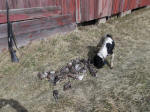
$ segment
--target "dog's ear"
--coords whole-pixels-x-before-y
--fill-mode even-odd
[[[106,34],[106,37],[108,37],[112,38],[112,35],[110,34]]]

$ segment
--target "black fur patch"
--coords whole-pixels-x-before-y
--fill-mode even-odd
[[[95,55],[94,58],[93,62],[94,60],[94,66],[98,68],[102,68],[104,66],[104,62],[102,58],[97,55]]]
[[[112,44],[108,43],[106,45],[108,54],[113,54],[113,50],[115,46],[115,44],[113,40]]]
[[[111,34],[107,34],[106,37],[110,37],[112,40],[112,35]]]

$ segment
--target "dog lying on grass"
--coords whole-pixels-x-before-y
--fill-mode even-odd
[[[107,61],[106,60],[107,56],[111,55],[109,56],[111,56],[111,61],[110,68],[113,68],[114,54],[113,49],[114,51],[115,44],[114,40],[113,40],[111,35],[108,34],[104,36],[101,40],[97,47],[98,47],[98,51],[94,57],[93,62],[95,67],[98,68],[98,69],[103,67]]]

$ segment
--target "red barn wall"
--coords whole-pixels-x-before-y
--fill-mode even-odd
[[[75,22],[76,18],[75,20],[76,16],[75,10],[76,8],[76,0],[62,0],[61,6],[62,10],[62,13],[63,15],[67,14],[71,14],[72,16],[73,22]]]
[[[75,0],[8,0],[9,4],[9,6],[11,10],[14,13],[10,13],[10,20],[13,21],[17,21],[30,19],[42,17],[51,16],[58,14],[58,13],[63,15],[70,14],[72,15],[72,19],[74,23],[76,19],[75,18],[76,14],[75,16],[75,6],[76,8]],[[6,23],[6,11],[4,14],[4,10],[6,10],[6,0],[0,0],[0,23]],[[60,10],[56,10],[56,12],[53,11],[53,15],[52,12],[37,12],[39,13],[37,16],[37,14],[33,12],[34,8],[50,7],[51,6],[56,6],[60,7]],[[28,9],[28,12],[26,13],[25,9]],[[17,12],[21,11],[20,12],[20,13]],[[16,11],[17,13],[17,14],[15,13]]]
[[[50,6],[59,5],[61,4],[61,0],[8,0],[9,5],[11,9],[16,9],[25,8],[40,7]],[[0,10],[5,10],[6,8],[5,9],[6,0],[0,0]]]
[[[31,9],[35,7],[41,7],[56,6],[60,6],[61,8],[61,14],[65,15],[66,14],[71,14],[73,22],[75,21],[78,23],[104,17],[119,13],[124,11],[131,10],[136,8],[141,7],[148,5],[150,5],[150,0],[8,0],[10,8],[15,10],[16,9],[20,10],[28,8],[32,8]],[[5,14],[1,13],[2,10],[6,10],[5,5],[6,0],[0,0],[0,23],[4,23],[6,22],[6,18]],[[28,15],[21,13],[20,15],[16,15],[14,14],[10,17],[12,21],[16,21],[23,20],[27,19],[29,15]]]
[[[150,0],[76,0],[76,19],[77,23],[78,23],[91,20],[104,17],[113,15],[114,14],[115,14],[129,10],[135,9],[141,7],[145,6],[150,5]]]

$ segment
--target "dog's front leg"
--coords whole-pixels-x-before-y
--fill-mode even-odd
[[[112,69],[114,65],[113,63],[114,61],[114,52],[111,56],[111,67],[110,65],[111,69]]]

